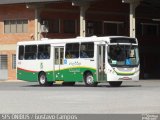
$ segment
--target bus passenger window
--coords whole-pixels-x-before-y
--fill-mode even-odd
[[[94,43],[93,42],[89,42],[87,43],[81,43],[80,52],[80,57],[83,58],[93,58],[94,56]]]
[[[24,46],[19,46],[19,51],[18,49],[19,54],[18,52],[18,58],[19,60],[23,60],[24,58]]]
[[[25,57],[24,55],[25,59],[26,60],[31,60],[36,59],[37,51],[37,46],[35,45],[26,45],[25,48]]]
[[[69,43],[67,44],[66,45],[65,58],[71,59],[78,58],[79,58],[79,43]]]
[[[38,48],[38,59],[50,59],[50,45],[39,45]]]

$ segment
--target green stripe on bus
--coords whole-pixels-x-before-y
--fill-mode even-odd
[[[17,70],[17,79],[27,81],[34,82],[38,80],[38,76],[37,78],[38,75],[38,72],[31,72],[23,70]]]
[[[122,72],[116,72],[118,76],[119,75],[134,75],[136,73],[134,72],[126,72],[128,73]]]
[[[82,82],[83,80],[83,74],[85,71],[89,71],[92,72],[95,82],[96,80],[96,69],[92,68],[84,67],[69,67],[71,68],[67,68],[53,71],[44,71],[46,74],[47,80],[49,81],[62,80],[68,82]],[[39,72],[31,72],[27,70],[17,69],[17,78],[21,80],[29,81],[33,82],[38,81],[38,76]]]

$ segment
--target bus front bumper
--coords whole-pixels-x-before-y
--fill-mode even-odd
[[[137,72],[132,75],[119,75],[111,73],[108,73],[107,76],[107,81],[139,81],[139,72]]]

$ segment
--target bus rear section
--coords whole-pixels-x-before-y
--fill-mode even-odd
[[[31,41],[29,42],[21,42],[17,44],[17,54],[16,58],[17,62],[16,70],[17,74],[17,79],[31,82],[35,82],[39,81],[40,85],[46,84],[45,85],[53,84],[53,61],[51,51],[51,46],[49,43],[45,42],[40,44],[36,41]],[[47,81],[46,79],[47,77]]]

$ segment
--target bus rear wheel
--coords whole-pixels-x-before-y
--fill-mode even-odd
[[[109,86],[114,87],[120,87],[122,83],[122,81],[113,81],[108,83],[111,85]]]
[[[39,74],[39,76],[38,80],[40,85],[43,86],[49,86],[53,85],[53,82],[48,82],[46,76],[47,75],[43,72]]]
[[[86,86],[91,87],[96,87],[98,83],[93,81],[95,80],[94,79],[92,74],[91,73],[87,73],[84,77],[84,81]]]

